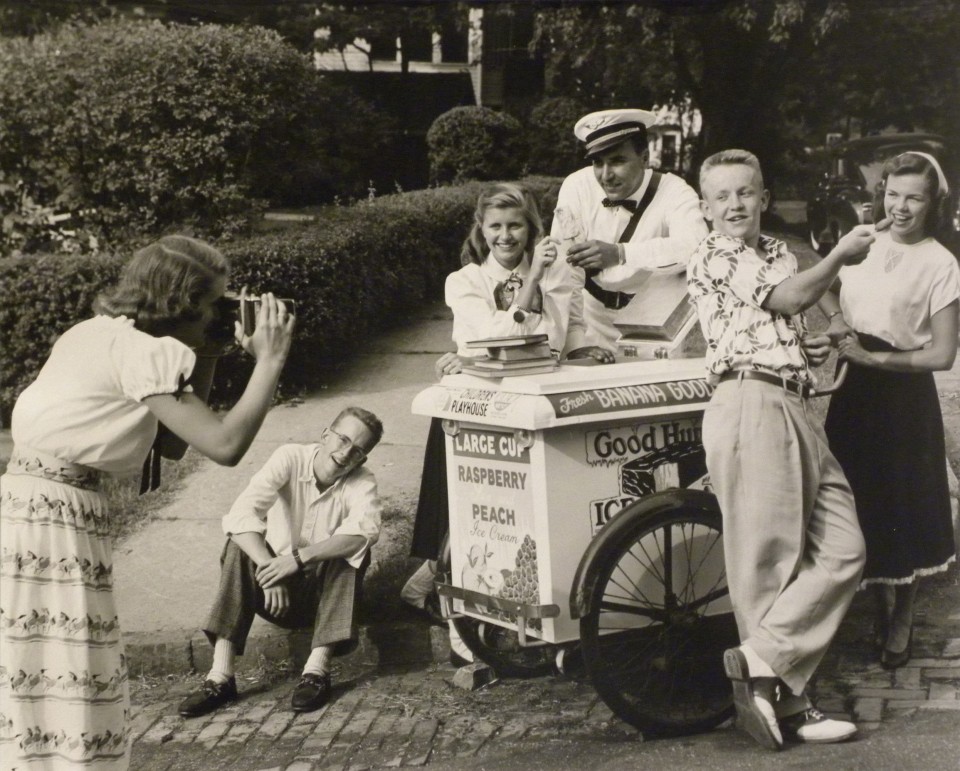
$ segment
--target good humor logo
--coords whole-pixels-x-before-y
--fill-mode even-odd
[[[618,465],[627,459],[659,450],[679,442],[702,442],[702,431],[699,421],[684,420],[667,422],[658,424],[646,424],[603,429],[585,434],[587,463],[592,466],[603,466]]]

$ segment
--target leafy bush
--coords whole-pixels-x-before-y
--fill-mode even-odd
[[[112,244],[133,232],[154,233],[184,225],[211,235],[235,230],[256,205],[313,202],[363,193],[365,180],[359,165],[378,149],[378,126],[370,108],[323,78],[306,58],[271,31],[255,27],[186,26],[127,20],[113,20],[95,25],[70,24],[31,39],[0,37],[0,166],[8,181],[21,180],[33,202],[67,212],[89,209],[85,223]]]
[[[41,255],[0,259],[0,296],[7,299],[0,304],[0,350],[0,413],[2,425],[9,425],[9,412],[17,395],[33,380],[46,358],[55,339],[76,322],[89,316],[92,302],[100,291],[116,281],[123,263],[121,258],[110,255]]]
[[[574,135],[573,128],[579,118],[587,113],[588,109],[575,99],[567,97],[553,97],[542,100],[532,108],[526,127],[527,142],[530,149],[529,160],[529,170],[534,173],[557,175],[566,175],[586,165],[581,145]]]
[[[297,303],[297,329],[291,354],[283,375],[283,389],[287,392],[322,385],[339,356],[358,349],[370,333],[396,323],[401,316],[440,296],[446,275],[460,267],[460,247],[468,231],[482,184],[463,185],[384,196],[349,207],[330,207],[316,224],[229,242],[219,245],[232,263],[231,284],[294,298]],[[0,415],[6,425],[16,396],[34,379],[56,337],[76,322],[88,317],[93,299],[116,279],[124,259],[113,256],[28,256],[0,260],[0,296],[13,299],[0,305],[0,370],[5,376],[0,388]],[[224,358],[218,367],[213,396],[218,402],[230,402],[241,393],[253,364],[249,357],[238,353]],[[535,177],[524,182],[545,200],[557,186],[557,180]]]
[[[431,181],[442,183],[459,183],[469,180],[486,180],[514,178],[520,175],[524,169],[527,152],[521,124],[510,115],[484,107],[464,106],[451,109],[437,117],[427,132],[427,140]]]

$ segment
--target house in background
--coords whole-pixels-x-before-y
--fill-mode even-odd
[[[466,19],[447,23],[438,31],[423,28],[372,40],[358,39],[342,50],[330,50],[313,55],[316,68],[345,83],[392,119],[395,157],[383,164],[383,177],[373,183],[381,191],[394,189],[391,179],[405,189],[423,188],[428,182],[426,133],[437,116],[456,106],[480,105],[522,116],[545,96],[545,70],[543,58],[528,49],[534,33],[535,7],[514,3],[507,12],[478,7],[469,8]],[[654,108],[658,121],[649,131],[651,163],[655,168],[682,174],[689,170],[691,139],[700,131],[700,115],[687,104]],[[330,30],[320,29],[315,33],[319,39],[330,35]]]
[[[676,105],[654,106],[652,110],[656,116],[656,122],[648,130],[648,135],[651,166],[660,170],[674,172],[684,177],[691,169],[691,145],[701,129],[702,121],[700,111],[693,107],[688,97],[683,104]]]
[[[439,31],[423,29],[371,40],[358,39],[341,51],[331,50],[313,55],[316,67],[333,79],[344,83],[386,115],[394,127],[392,139],[395,157],[385,164],[381,179],[372,181],[379,190],[393,190],[393,182],[408,190],[428,185],[426,132],[439,115],[457,106],[476,105],[523,114],[544,95],[544,69],[542,59],[529,53],[527,45],[533,34],[533,8],[516,5],[510,13],[494,13],[471,7],[463,24],[448,23]],[[315,33],[320,39],[331,32],[322,28]]]

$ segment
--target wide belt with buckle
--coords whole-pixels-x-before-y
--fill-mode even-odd
[[[810,386],[800,383],[795,380],[780,377],[766,372],[750,370],[732,370],[721,375],[720,382],[737,379],[752,380],[757,380],[781,387],[803,398],[811,397],[815,392]]]

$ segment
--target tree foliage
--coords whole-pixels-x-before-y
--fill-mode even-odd
[[[808,57],[814,46],[845,17],[845,7],[836,0],[738,0],[731,2],[668,4],[596,3],[540,10],[536,44],[547,48],[549,86],[559,93],[571,94],[596,106],[674,104],[688,95],[702,114],[703,128],[694,151],[695,160],[722,147],[741,146],[756,152],[771,170],[785,151],[785,136],[778,130],[780,103],[787,84],[786,73]]]
[[[484,107],[460,106],[439,115],[429,129],[427,135],[431,181],[445,183],[458,183],[473,180],[511,179],[522,173],[528,155],[521,125],[518,120],[507,114]]]
[[[960,7],[949,0],[741,0],[692,2],[590,3],[540,7],[536,41],[548,61],[548,88],[552,94],[572,96],[596,108],[624,105],[672,104],[687,94],[702,114],[703,128],[695,150],[694,166],[707,154],[723,147],[742,146],[757,153],[772,177],[792,166],[804,145],[815,143],[829,130],[845,130],[853,119],[866,130],[878,130],[889,125],[947,130],[958,124],[958,95]]]
[[[952,0],[908,0],[900,3],[849,3],[850,15],[816,51],[808,64],[809,78],[796,78],[788,97],[789,118],[810,125],[821,135],[827,131],[846,131],[857,127],[863,135],[891,128],[902,130],[927,130],[960,139],[960,5]]]
[[[9,181],[18,181],[33,201],[74,212],[84,210],[108,244],[129,231],[154,232],[185,223],[214,234],[236,225],[260,201],[282,204],[310,202],[363,193],[365,177],[357,168],[377,149],[379,124],[363,103],[325,81],[305,58],[271,31],[256,27],[185,26],[117,19],[92,26],[70,23],[34,38],[0,39],[0,166]]]

